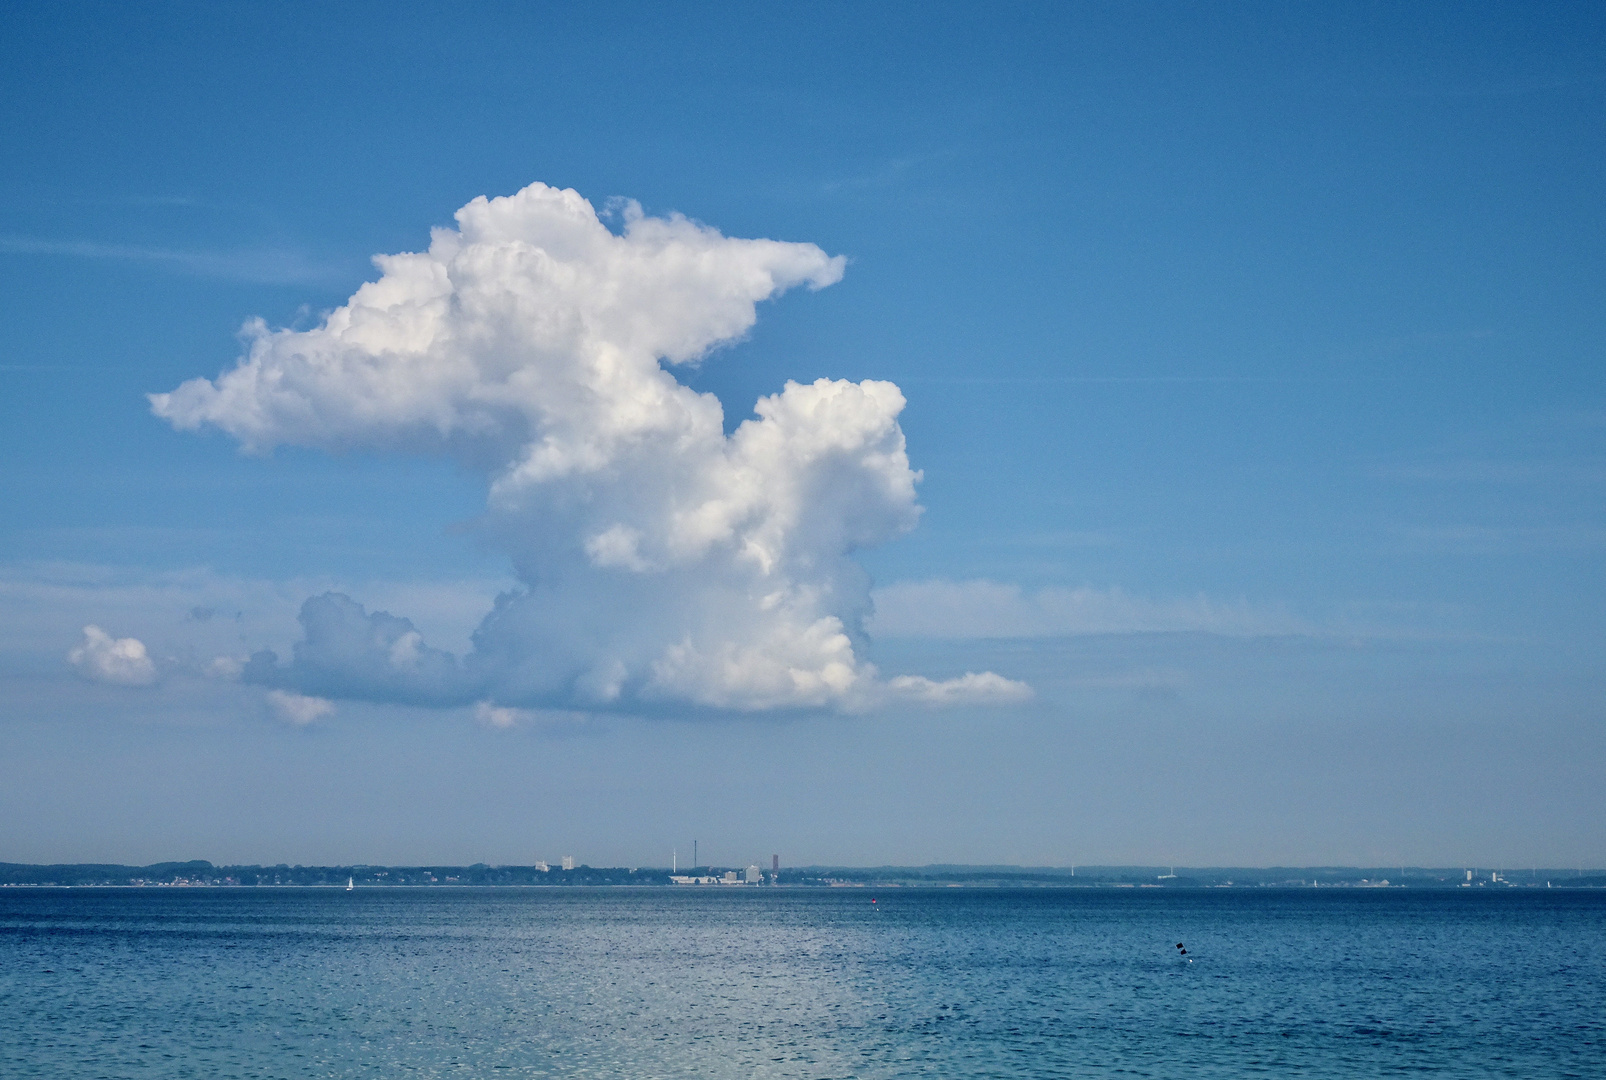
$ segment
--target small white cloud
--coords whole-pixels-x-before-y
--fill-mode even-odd
[[[490,700],[482,700],[474,704],[473,715],[477,723],[494,730],[505,731],[517,727],[531,729],[547,734],[567,734],[594,733],[601,730],[596,717],[583,711],[559,709],[523,708],[499,705]]]
[[[510,729],[529,717],[530,711],[508,707],[497,706],[488,701],[481,701],[475,704],[475,717],[478,722],[488,727],[499,729]]]
[[[1033,693],[1031,687],[1024,683],[1006,678],[993,672],[967,672],[962,677],[938,681],[920,676],[900,676],[889,680],[888,685],[892,692],[899,697],[932,705],[1002,704],[1019,703],[1032,699]]]
[[[335,708],[332,702],[322,698],[304,695],[282,690],[269,690],[266,696],[269,703],[280,718],[296,726],[304,726],[334,712]]]
[[[202,671],[208,677],[232,681],[239,679],[244,669],[246,661],[238,658],[226,656],[218,656],[207,662]]]
[[[97,625],[84,626],[82,643],[69,652],[68,659],[82,675],[94,681],[124,686],[145,686],[156,682],[157,672],[144,644],[134,637],[114,639]]]

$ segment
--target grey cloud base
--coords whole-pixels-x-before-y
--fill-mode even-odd
[[[453,654],[424,645],[411,620],[382,612],[368,613],[362,605],[341,593],[328,593],[307,599],[298,614],[304,637],[294,645],[289,665],[282,665],[272,649],[254,653],[241,671],[242,682],[327,699],[356,699],[380,702],[449,706],[467,704],[484,695],[476,688],[478,683]]]
[[[579,626],[571,642],[545,641],[546,648],[532,650],[528,608],[534,600],[527,594],[505,594],[474,636],[475,649],[462,657],[428,646],[410,619],[367,609],[346,594],[331,592],[306,599],[298,617],[303,632],[286,663],[270,648],[253,653],[240,672],[241,682],[319,700],[349,700],[446,708],[493,702],[516,709],[625,708],[635,712],[649,702],[659,710],[674,703],[635,679],[613,686],[598,685],[592,673],[595,653],[605,646]]]

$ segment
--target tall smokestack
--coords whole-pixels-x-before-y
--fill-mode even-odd
[[[779,864],[778,854],[772,854],[772,874],[778,874]]]

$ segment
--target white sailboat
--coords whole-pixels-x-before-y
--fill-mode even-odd
[[[346,891],[354,891],[354,877],[348,877],[348,883],[346,887]]]

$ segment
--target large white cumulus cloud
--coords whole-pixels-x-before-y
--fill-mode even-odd
[[[473,200],[456,214],[458,229],[436,229],[427,252],[376,257],[381,274],[313,330],[275,330],[253,323],[248,354],[230,371],[151,396],[154,412],[183,430],[215,425],[257,453],[281,444],[437,450],[487,471],[491,530],[507,548],[525,589],[501,598],[462,659],[428,648],[405,619],[365,611],[346,597],[315,597],[302,612],[306,639],[286,666],[266,654],[254,659],[246,677],[284,690],[436,703],[487,698],[503,705],[636,706],[653,702],[741,709],[865,704],[889,695],[932,701],[1020,696],[1024,688],[995,676],[919,685],[882,680],[861,655],[869,584],[852,553],[911,529],[920,514],[898,415],[906,402],[895,384],[878,381],[789,383],[727,437],[719,399],[682,386],[665,366],[693,362],[751,329],[759,302],[799,285],[820,288],[840,280],[844,264],[813,245],[732,238],[681,217],[653,218],[627,206],[621,233],[611,232],[578,193],[535,184],[510,197]]]

